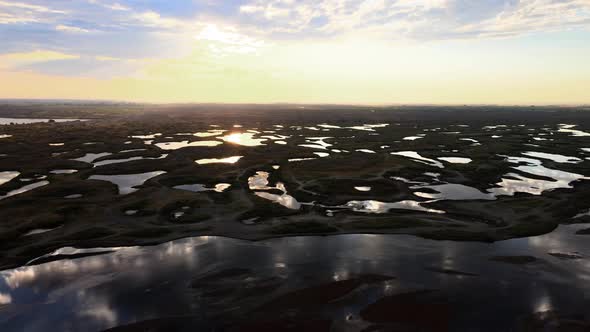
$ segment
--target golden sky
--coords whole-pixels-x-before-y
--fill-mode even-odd
[[[476,4],[450,0],[396,1],[293,1],[142,1],[0,1],[0,35],[6,42],[0,48],[0,98],[23,98],[98,99],[155,102],[211,102],[381,104],[590,104],[590,2],[586,0],[552,1],[492,1]]]

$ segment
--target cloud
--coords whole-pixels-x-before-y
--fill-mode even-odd
[[[8,69],[40,63],[56,61],[63,60],[69,60],[78,59],[81,57],[79,55],[75,55],[69,54],[48,50],[36,50],[36,51],[20,53],[14,53],[0,54],[0,68]]]
[[[119,58],[107,56],[95,56],[95,59],[99,61],[120,61],[121,59]]]
[[[5,1],[0,1],[0,6],[3,7],[10,7],[20,9],[29,10],[42,13],[67,14],[67,11],[59,10],[55,10],[45,6],[19,2]]]
[[[38,22],[42,21],[44,16],[51,16],[67,14],[67,11],[53,9],[49,7],[21,2],[4,1],[0,0],[0,24],[4,25],[15,24],[24,24]]]
[[[156,10],[159,2],[155,0],[136,2],[105,0],[88,0],[84,1],[54,0],[47,2],[40,0],[22,0],[17,4],[4,0],[0,0],[0,35],[2,35],[2,53],[23,53],[46,49],[55,50],[69,54],[78,54],[84,57],[91,58],[97,55],[119,58],[133,59],[150,58],[166,58],[172,56],[184,56],[195,43],[194,36],[205,23],[197,24],[199,20],[190,13],[183,17],[166,15]],[[160,7],[175,7],[176,3],[161,2]],[[94,61],[93,66],[105,66]],[[68,15],[56,14],[67,11]],[[59,66],[63,70],[67,66]],[[52,67],[47,70],[56,71]]]
[[[516,36],[529,33],[590,27],[590,0],[493,0],[479,1],[457,0],[242,0],[235,2],[225,2],[208,0],[167,2],[161,1],[99,0],[75,1],[57,0],[50,2],[51,6],[39,1],[22,0],[18,2],[0,0],[0,25],[24,25],[47,24],[61,32],[83,32],[96,30],[117,33],[123,30],[146,34],[160,32],[191,35],[203,25],[221,23],[234,26],[241,31],[255,32],[264,39],[316,39],[361,35],[365,38],[388,40],[426,40],[488,38]],[[43,26],[36,26],[37,30],[47,28]]]
[[[186,27],[188,23],[179,19],[163,17],[158,13],[154,11],[144,11],[146,12],[137,13],[132,15],[131,18],[140,24],[149,27],[164,29],[181,28]]]
[[[257,52],[257,50],[265,45],[264,40],[253,38],[241,33],[236,28],[230,27],[221,27],[215,24],[207,24],[195,37],[196,40],[208,42],[209,50],[219,55],[223,55],[229,53],[239,53],[244,54]]]
[[[58,31],[74,33],[86,33],[90,32],[89,30],[82,28],[74,26],[70,26],[61,24],[55,27],[56,30]]]
[[[298,86],[302,89],[313,86],[323,77],[339,77],[345,73],[355,73],[358,77],[386,75],[384,69],[406,61],[411,64],[416,55],[403,57],[403,49],[417,45],[424,47],[439,45],[455,49],[482,41],[495,45],[501,44],[487,39],[514,37],[537,33],[584,29],[590,27],[590,0],[490,0],[482,1],[460,0],[249,0],[229,1],[207,0],[88,0],[82,1],[60,0],[45,1],[41,0],[0,0],[0,34],[3,38],[0,70],[64,77],[109,78],[136,77],[151,68],[155,73],[150,78],[181,76],[189,72],[199,79],[212,76],[212,67],[222,75],[248,76],[252,85],[259,79],[279,79],[291,82],[303,77],[311,78]],[[411,78],[424,66],[405,65],[387,74],[393,77],[406,68],[412,68]],[[534,43],[552,46],[548,50],[557,49],[541,36]],[[463,61],[476,67],[476,57],[466,57]],[[443,59],[439,49],[428,55]],[[451,67],[445,62],[431,72]],[[583,34],[578,43],[585,44],[588,34]],[[450,44],[456,40],[469,40],[469,43]],[[466,48],[461,54],[473,54],[474,50]],[[362,45],[371,45],[380,45],[373,50]],[[427,57],[423,63],[435,61]],[[378,62],[372,57],[382,55]],[[445,41],[431,44],[425,41]],[[495,57],[485,63],[495,63]],[[155,66],[160,61],[167,65]],[[220,78],[219,85],[227,83]],[[268,69],[262,77],[260,71]],[[311,88],[309,94],[315,96]]]
[[[576,27],[590,27],[590,1],[584,0],[555,1],[541,0],[525,0],[509,6],[505,6],[496,16],[484,20],[460,27],[457,32],[467,32],[475,33],[481,37],[508,36],[539,31],[544,31],[561,30]]]
[[[470,1],[462,0],[399,0],[395,1],[377,0],[349,1],[344,0],[302,1],[267,0],[254,0],[239,6],[239,14],[247,21],[254,20],[255,24],[268,26],[271,33],[304,34],[306,36],[339,35],[371,33],[367,36],[389,39],[452,39],[514,36],[527,33],[590,26],[590,0],[519,0]]]
[[[14,15],[7,13],[0,13],[0,24],[21,24],[28,23],[37,22],[37,18],[30,16],[26,16]]]
[[[110,5],[105,5],[107,8],[118,11],[129,11],[130,9],[131,8],[122,5],[118,3],[114,3]]]
[[[259,13],[263,15],[267,19],[271,20],[277,18],[284,18],[290,16],[291,12],[291,9],[285,7],[277,6],[272,3],[269,3],[264,6],[260,5],[244,5],[239,7],[239,11],[243,13],[254,14]]]
[[[127,6],[123,5],[117,2],[111,3],[105,3],[101,1],[97,0],[89,0],[89,3],[99,5],[105,8],[107,8],[114,11],[127,11],[132,10]]]

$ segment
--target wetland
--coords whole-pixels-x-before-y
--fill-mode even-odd
[[[221,330],[261,330],[380,331],[467,330],[476,322],[490,331],[522,329],[567,322],[588,329],[587,304],[587,295],[578,298],[571,294],[589,294],[588,238],[590,198],[590,110],[584,108],[436,107],[383,107],[263,105],[69,105],[0,105],[0,116],[24,121],[0,121],[0,271],[0,328],[36,331],[41,327],[67,321],[75,331],[140,330],[146,322],[164,332],[188,326]],[[459,319],[452,312],[467,312],[470,305],[487,302]],[[177,302],[165,308],[146,304],[157,298],[159,302]],[[518,300],[507,304],[510,292],[518,293]],[[420,318],[402,313],[422,311]],[[491,322],[490,311],[500,318]]]

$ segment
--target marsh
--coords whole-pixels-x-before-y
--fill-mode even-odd
[[[163,330],[181,326],[235,330],[261,327],[351,331],[380,328],[433,329],[441,324],[452,330],[465,330],[486,320],[487,331],[515,329],[521,326],[567,321],[587,327],[586,299],[571,294],[586,293],[588,234],[590,179],[590,114],[584,109],[480,107],[374,107],[312,106],[300,107],[243,105],[177,106],[126,105],[124,113],[113,103],[108,113],[81,106],[68,112],[74,121],[0,124],[0,267],[0,326],[10,330],[32,330],[66,322],[80,331],[141,329],[142,320]],[[404,307],[423,312],[420,317],[390,318],[382,313]],[[308,291],[324,285],[328,294],[319,293],[309,309],[305,303]],[[0,106],[0,116],[18,116],[19,106]],[[473,314],[454,316],[477,304]],[[275,315],[278,307],[293,315]],[[520,294],[511,302],[507,294]],[[36,113],[28,109],[27,118]]]

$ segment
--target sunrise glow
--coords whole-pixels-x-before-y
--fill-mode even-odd
[[[444,0],[287,1],[281,0],[203,1],[120,0],[64,1],[0,0],[0,98],[41,98],[96,99],[155,102],[349,103],[362,104],[415,103],[573,104],[590,102],[590,31],[590,2],[583,0],[545,1],[501,1],[467,2]]]

